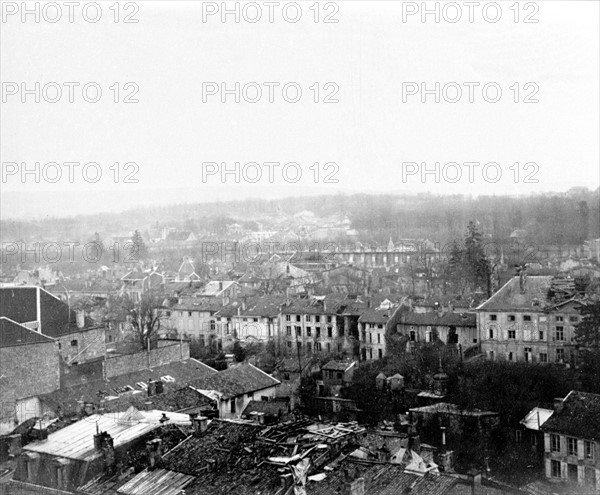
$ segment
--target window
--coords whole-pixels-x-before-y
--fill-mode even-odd
[[[306,318],[306,322],[311,322],[311,315],[306,315],[305,320]]]
[[[562,316],[556,316],[555,319],[556,322],[562,322],[564,321],[564,317]]]
[[[586,441],[588,440],[584,441],[584,457],[587,459],[594,459],[594,443],[591,441]]]
[[[551,450],[553,452],[560,452],[560,436],[555,434],[551,434],[550,436]]]
[[[310,337],[312,335],[312,331],[311,327],[306,327],[306,333],[307,337]]]
[[[369,358],[372,359],[373,359],[373,350],[371,349],[369,349]]]
[[[556,326],[555,329],[555,334],[556,340],[560,341],[564,341],[564,327],[562,326]]]
[[[383,355],[383,353],[382,349],[378,349],[378,358],[381,359],[382,359]]]
[[[284,380],[290,380],[290,376],[289,372],[285,372],[283,376],[284,378]]]
[[[555,460],[551,460],[551,476],[555,478],[560,478],[561,476],[561,464],[560,462]]]
[[[577,454],[577,439],[572,437],[567,437],[567,454],[572,456],[576,456]]]
[[[72,340],[70,343],[71,346],[76,346],[78,345],[78,341],[75,339],[76,340]]]
[[[368,333],[369,337],[369,343],[372,343],[372,333],[370,332]]]
[[[190,311],[188,311],[188,317],[192,317],[192,312]]]
[[[253,322],[258,322],[258,318],[253,318]]]
[[[494,338],[494,330],[493,328],[489,328],[489,338],[492,339]]]
[[[332,322],[332,316],[327,316],[327,322],[330,323]]]
[[[286,329],[286,334],[289,336],[291,336],[292,332],[291,326],[287,326]]]
[[[301,336],[302,332],[301,331],[301,326],[297,326],[295,327],[296,333],[297,336]]]
[[[516,331],[514,330],[508,330],[508,338],[511,339],[516,339]]]
[[[525,347],[524,349],[524,353],[525,361],[528,362],[532,361],[532,348],[528,347]]]
[[[296,315],[296,321],[299,322],[301,321],[301,317],[300,315]]]
[[[320,315],[315,315],[315,322],[318,323],[320,322]]]
[[[416,334],[415,330],[410,330],[410,341],[416,341]]]
[[[526,322],[531,322],[531,315],[523,315],[523,321]]]
[[[306,349],[309,354],[312,352],[312,345],[309,341],[306,345]]]
[[[513,361],[513,352],[508,352],[508,359],[509,361]]]
[[[331,351],[331,344],[329,343],[326,344],[326,349],[329,354]]]
[[[213,331],[216,329],[216,321],[214,320],[210,320],[210,330]]]
[[[327,334],[329,338],[332,338],[333,332],[331,327],[328,327],[327,330]]]
[[[301,342],[297,342],[297,349],[300,350],[301,350],[302,346],[302,343]]]
[[[237,413],[236,412],[236,407],[235,398],[232,398],[230,401],[230,412],[233,414]]]
[[[379,332],[377,335],[377,343],[380,344],[381,344],[381,335]]]
[[[318,339],[321,335],[320,328],[316,328],[316,336]]]
[[[570,322],[575,323],[579,321],[579,320],[578,316],[570,316],[569,319]]]
[[[544,340],[544,331],[540,330],[539,333],[539,340]]]
[[[514,322],[515,320],[515,315],[508,315],[508,317],[507,317],[509,322]]]
[[[495,355],[494,351],[490,351],[492,350],[486,352],[488,352],[488,357],[490,360],[494,360],[495,356]]]
[[[285,316],[285,320],[289,322],[290,320],[291,322],[291,315],[287,314]]]
[[[337,378],[338,380],[342,380],[343,378],[343,372],[339,371],[337,373]]]
[[[490,321],[496,321],[497,319],[497,315],[493,314],[491,314],[490,317]]]
[[[543,362],[544,363],[548,362],[548,357],[547,353],[540,353],[539,356],[539,362]]]

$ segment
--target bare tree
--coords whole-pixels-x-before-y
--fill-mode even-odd
[[[139,301],[132,301],[128,298],[125,302],[125,305],[132,330],[137,340],[144,349],[149,349],[152,341],[156,340],[161,327],[161,321],[165,318],[161,299],[158,295],[148,294],[142,296]]]

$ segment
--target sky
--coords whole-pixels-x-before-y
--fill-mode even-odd
[[[595,189],[600,181],[599,160],[599,1],[544,1],[532,2],[483,2],[471,12],[465,2],[425,2],[432,13],[422,16],[422,2],[283,2],[271,8],[267,2],[239,2],[237,23],[234,1],[224,5],[233,12],[222,17],[222,2],[164,1],[112,2],[83,2],[70,14],[64,2],[26,2],[33,13],[23,15],[20,2],[2,2],[0,33],[2,96],[0,115],[1,218],[38,218],[122,210],[141,205],[238,199],[246,197],[276,198],[294,195],[354,193],[420,193],[485,195],[526,195],[583,186]]]

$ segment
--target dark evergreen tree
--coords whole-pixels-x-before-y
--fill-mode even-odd
[[[136,229],[131,239],[133,246],[133,251],[131,254],[134,259],[138,260],[142,260],[148,258],[148,251],[146,246],[141,235]]]

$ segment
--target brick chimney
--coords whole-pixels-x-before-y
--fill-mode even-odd
[[[156,468],[162,457],[162,439],[158,438],[154,439],[146,442],[146,449],[148,454],[149,470],[152,470]]]
[[[471,486],[471,495],[483,495],[482,476],[480,472],[472,468],[467,474],[470,486]]]
[[[208,427],[208,418],[203,416],[197,416],[192,419],[192,423],[194,431],[194,435],[198,437],[203,435],[206,431]]]
[[[365,478],[361,477],[354,480],[345,483],[343,491],[343,495],[365,495]]]
[[[84,328],[85,324],[85,312],[80,309],[76,311],[76,323],[78,328]]]

